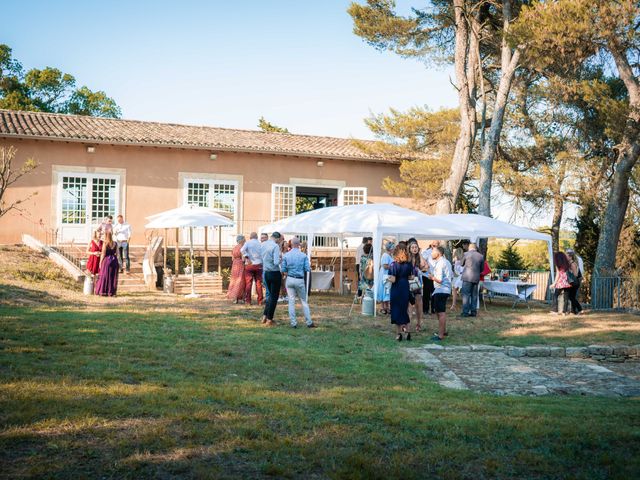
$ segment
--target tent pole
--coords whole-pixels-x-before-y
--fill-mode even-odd
[[[343,249],[344,235],[339,236],[340,246],[340,270],[339,281],[338,285],[339,293],[341,296],[344,294],[342,284],[343,286]]]
[[[382,246],[381,243],[381,231],[378,227],[373,233],[373,250],[374,255],[373,259],[374,269],[374,288],[373,292],[374,306],[374,317],[378,316],[377,315],[377,296],[378,286],[381,279],[379,278],[380,260]]]
[[[221,238],[221,228],[219,225],[218,228],[218,275],[221,275],[221,266],[222,256],[221,258],[222,253]]]
[[[163,248],[163,268],[166,273],[167,265],[167,247],[168,237],[167,230],[165,227],[164,231]]]
[[[204,260],[203,273],[208,273],[208,227],[204,225]]]
[[[179,275],[179,230],[180,229],[176,228],[176,234],[175,255],[175,268],[174,272],[176,276]]]

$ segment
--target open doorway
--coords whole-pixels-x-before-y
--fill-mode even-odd
[[[296,204],[295,213],[297,214],[309,211],[338,205],[338,188],[332,188],[311,187],[301,186],[296,186]]]

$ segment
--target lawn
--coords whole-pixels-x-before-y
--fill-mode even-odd
[[[443,389],[427,379],[420,365],[406,361],[401,344],[395,343],[386,318],[347,317],[349,298],[317,296],[311,308],[320,329],[261,328],[258,308],[230,306],[222,299],[185,300],[159,295],[130,295],[113,300],[83,297],[52,271],[45,275],[28,273],[42,270],[42,260],[25,252],[0,251],[0,260],[10,273],[0,284],[0,477],[111,478],[571,478],[637,478],[640,473],[640,410],[637,399],[610,399],[575,397],[498,397]],[[451,342],[514,344],[535,342],[585,344],[612,339],[638,344],[637,316],[611,315],[598,322],[596,314],[556,325],[542,313],[512,312],[507,307],[488,306],[492,310],[472,323],[451,318]],[[413,344],[428,341],[424,333]],[[286,309],[279,306],[281,320]]]

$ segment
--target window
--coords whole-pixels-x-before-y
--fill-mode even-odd
[[[62,211],[61,222],[64,224],[82,224],[86,223],[86,201],[87,177],[76,177],[64,176],[62,182]]]
[[[236,188],[235,184],[225,183],[213,183],[213,191],[212,204],[213,208],[229,213],[233,215],[232,219],[235,221],[236,201]]]
[[[345,206],[350,205],[358,205],[367,203],[367,188],[361,187],[350,187],[346,188],[343,188],[340,193],[340,204]]]
[[[209,190],[209,183],[201,183],[189,182],[187,188],[187,204],[192,205],[196,205],[202,207],[210,207]]]
[[[276,184],[272,184],[272,221],[276,221],[295,215],[296,201],[296,188],[294,185]]]
[[[99,222],[103,220],[105,216],[110,215],[114,216],[116,213],[116,208],[117,190],[116,179],[112,178],[92,178],[92,185],[91,210],[91,218],[92,222]]]

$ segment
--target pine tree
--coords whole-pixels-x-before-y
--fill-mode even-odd
[[[510,242],[505,250],[502,251],[500,256],[494,267],[498,270],[526,270],[527,266],[524,260],[515,247],[515,242]]]

